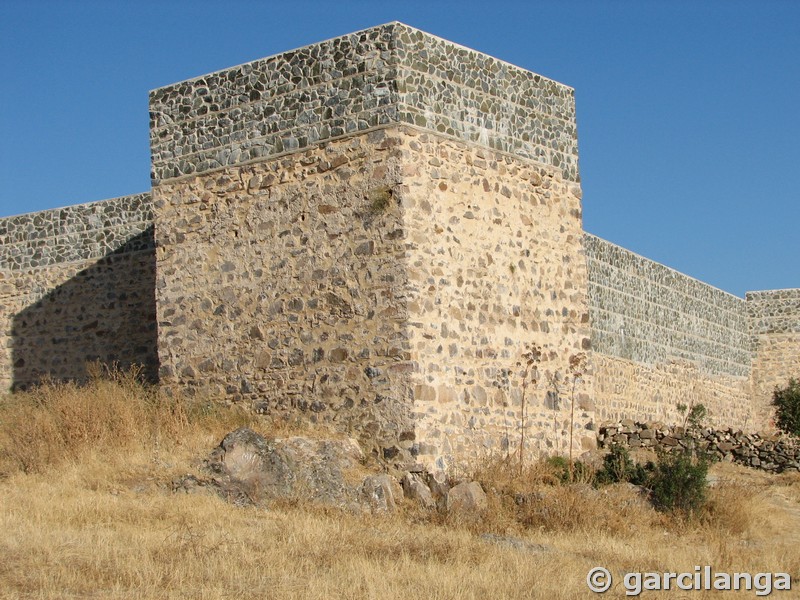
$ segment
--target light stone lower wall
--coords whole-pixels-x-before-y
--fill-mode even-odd
[[[754,401],[761,412],[764,420],[768,420],[773,416],[769,406],[775,387],[785,387],[790,378],[800,379],[800,289],[749,292],[745,295],[752,326],[753,364],[752,376]]]
[[[45,376],[60,380],[84,380],[87,376],[87,362],[96,361],[125,367],[135,364],[144,366],[144,375],[151,380],[156,377],[157,367],[155,308],[155,258],[152,215],[149,193],[0,219],[0,390],[22,388],[39,382]]]
[[[375,451],[398,443],[413,444],[412,399],[407,373],[411,371],[405,263],[405,229],[397,192],[401,169],[398,134],[381,130],[304,150],[282,158],[161,184],[153,190],[157,222],[157,298],[162,385],[208,394],[214,399],[247,402],[263,413],[300,416],[331,424],[358,437]]]
[[[409,341],[416,368],[413,374],[417,434],[421,461],[441,469],[453,463],[516,451],[522,435],[522,356],[534,343],[543,349],[543,358],[536,368],[538,382],[530,382],[526,390],[525,436],[528,455],[568,451],[571,401],[575,400],[574,448],[577,453],[594,444],[594,433],[587,428],[593,420],[590,373],[585,373],[573,390],[568,359],[588,350],[589,333],[579,185],[564,180],[559,169],[423,132],[407,130],[403,147],[403,176],[402,197],[407,233]]]
[[[586,241],[593,353],[594,387],[598,418],[602,420],[633,419],[678,423],[683,419],[677,408],[678,404],[702,403],[709,411],[708,422],[721,427],[732,426],[764,427],[763,414],[755,407],[750,394],[750,326],[745,301],[587,233]]]
[[[563,179],[561,171],[401,125],[322,145],[290,156],[162,184],[154,190],[157,225],[159,353],[162,383],[235,401],[247,401],[263,412],[298,415],[331,424],[356,435],[376,452],[403,450],[436,468],[487,453],[512,451],[520,438],[521,379],[516,365],[529,342],[543,346],[538,383],[528,386],[526,428],[531,450],[566,450],[570,402],[576,398],[576,452],[593,440],[589,373],[572,388],[568,358],[587,351],[589,339],[585,264],[581,257],[580,187]]]
[[[658,421],[668,424],[682,423],[685,415],[676,410],[679,403],[690,405],[694,402],[705,406],[709,414],[707,422],[719,427],[737,427],[748,430],[759,430],[765,426],[763,416],[755,410],[750,392],[749,378],[735,377],[704,372],[691,362],[683,360],[671,360],[663,363],[647,364],[594,352],[592,356],[597,419],[599,423],[627,419],[643,421]]]

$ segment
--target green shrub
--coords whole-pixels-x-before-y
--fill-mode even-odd
[[[800,381],[791,378],[786,388],[779,388],[775,390],[771,404],[775,409],[775,421],[778,428],[782,431],[796,436],[800,436]]]
[[[705,457],[695,457],[688,451],[675,451],[661,454],[648,481],[654,506],[661,511],[675,511],[691,514],[702,506],[706,500],[708,463]]]
[[[580,461],[574,461],[572,468],[572,477],[570,474],[570,468],[569,461],[566,457],[560,456],[552,456],[547,459],[547,464],[553,469],[558,480],[563,484],[578,482],[590,482],[593,478],[593,474],[591,468]]]
[[[602,468],[596,472],[595,477],[596,484],[608,484],[622,482],[628,482],[638,485],[643,485],[647,482],[649,474],[647,468],[634,462],[631,458],[627,448],[619,444],[613,444],[609,452],[604,458],[604,463]],[[652,463],[650,463],[652,471]]]

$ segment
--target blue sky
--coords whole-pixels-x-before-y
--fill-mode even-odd
[[[575,87],[586,230],[739,296],[748,290],[800,287],[800,2],[792,0],[645,1],[633,0],[442,2],[312,1],[0,0],[0,217],[149,190],[148,90],[395,19]]]

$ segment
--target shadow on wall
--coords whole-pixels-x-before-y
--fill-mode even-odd
[[[45,376],[60,381],[88,379],[87,364],[96,361],[126,369],[133,365],[142,365],[145,379],[155,383],[158,371],[156,310],[155,301],[155,257],[154,230],[151,226],[64,283],[54,288],[40,300],[21,311],[13,318],[11,355],[12,361],[12,389],[19,390],[40,382]]]

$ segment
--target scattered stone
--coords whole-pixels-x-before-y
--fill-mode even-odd
[[[458,513],[468,515],[474,515],[488,508],[488,499],[480,484],[474,481],[461,483],[448,490],[446,502],[446,510],[450,513]]]
[[[424,482],[419,474],[410,472],[405,475],[401,481],[401,485],[403,489],[405,497],[415,502],[424,509],[435,509],[436,503],[429,487]]]
[[[403,490],[394,478],[385,474],[367,476],[364,480],[361,487],[361,496],[366,499],[369,506],[373,512],[393,512],[403,497]]]
[[[551,550],[546,546],[511,536],[505,536],[489,533],[484,533],[479,538],[489,543],[511,548],[519,551],[535,553],[547,552]]]

